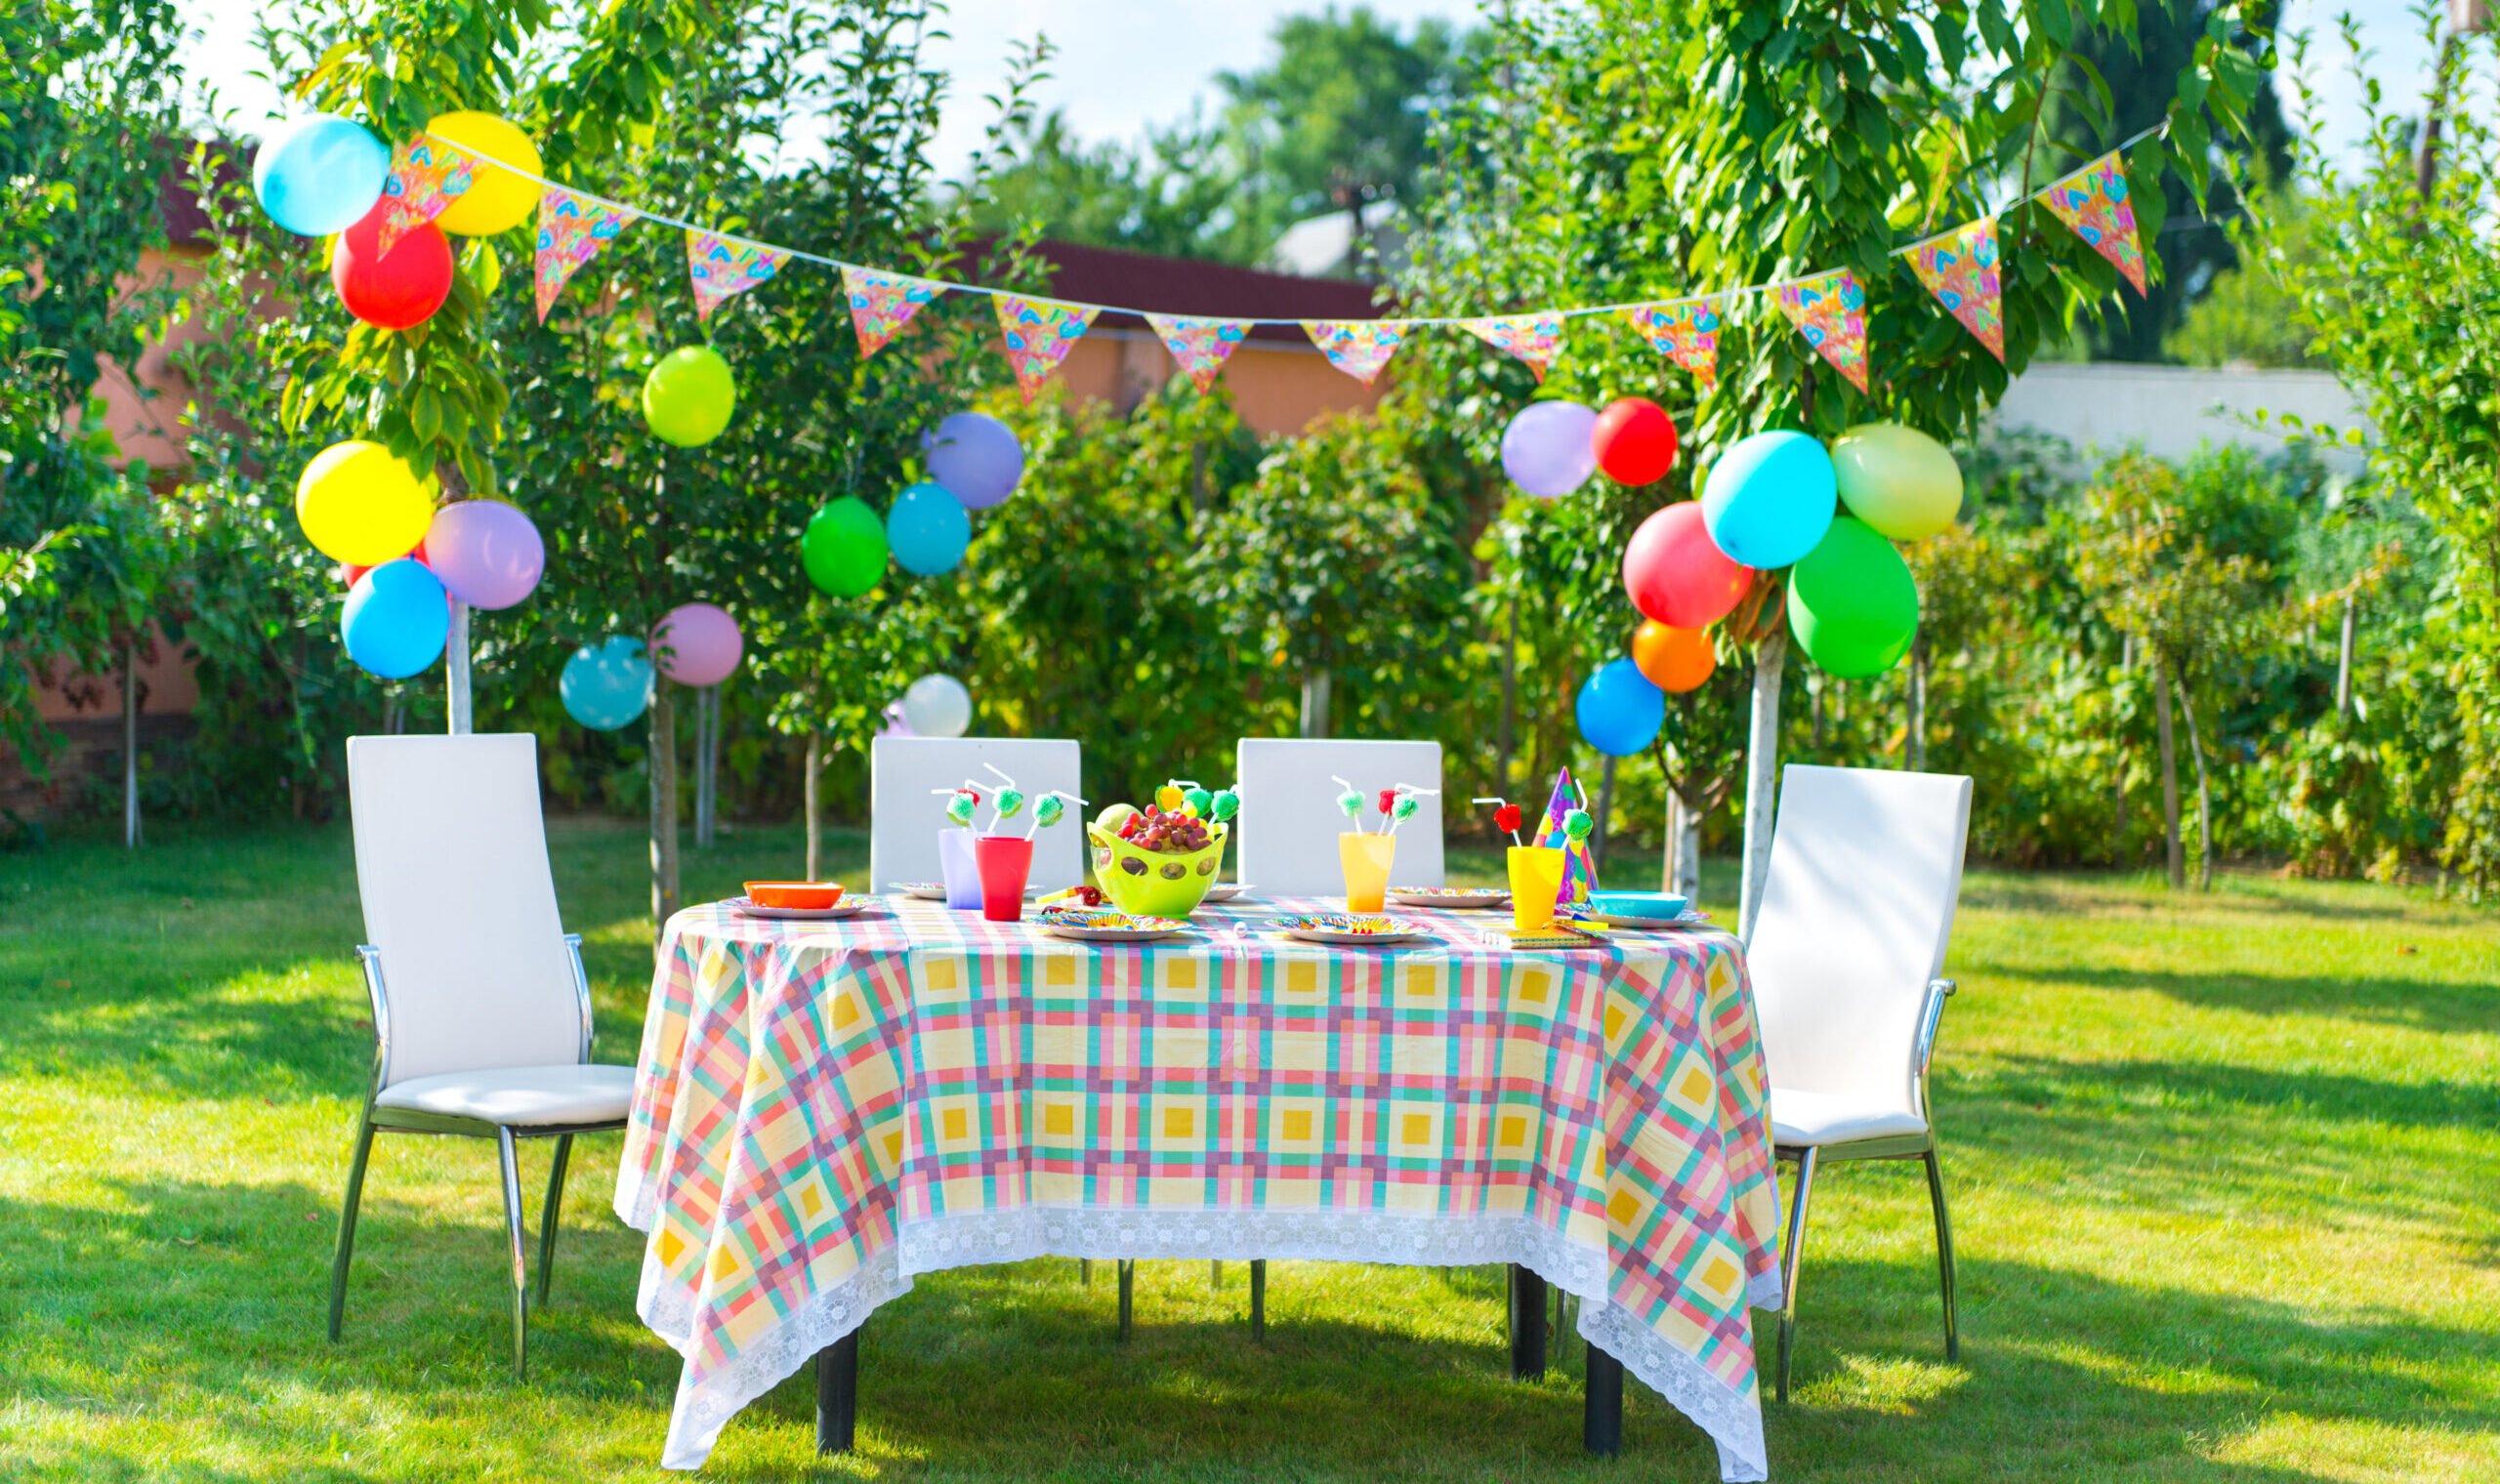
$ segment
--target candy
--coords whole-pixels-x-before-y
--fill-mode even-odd
[[[1213,795],[1211,803],[1211,817],[1218,822],[1228,821],[1237,813],[1240,806],[1240,800],[1234,792],[1226,789]]]
[[[1585,840],[1593,831],[1594,820],[1591,814],[1583,809],[1573,809],[1565,815],[1563,823],[1566,836],[1573,841]]]
[[[1001,819],[1012,817],[1021,811],[1025,802],[1025,796],[1019,790],[1012,788],[1003,788],[996,793],[995,801],[997,817]]]

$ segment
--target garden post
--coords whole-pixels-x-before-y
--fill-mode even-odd
[[[464,602],[454,599],[449,604],[450,616],[446,647],[447,731],[455,736],[469,734],[474,731],[470,661],[470,608]]]
[[[1785,627],[1774,627],[1757,641],[1746,760],[1747,774],[1738,935],[1748,938],[1759,908],[1774,821],[1780,692],[1787,640]]]

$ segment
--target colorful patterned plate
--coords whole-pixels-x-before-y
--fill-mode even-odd
[[[1202,900],[1206,902],[1221,902],[1232,900],[1256,889],[1251,885],[1232,883],[1219,883],[1209,887]]]
[[[1508,889],[1489,887],[1393,887],[1387,893],[1388,900],[1402,906],[1455,910],[1508,906],[1511,899]]]
[[[1362,914],[1324,914],[1274,919],[1272,926],[1289,937],[1304,941],[1345,946],[1393,946],[1432,939],[1432,934],[1424,925],[1390,916]]]
[[[888,889],[902,896],[922,900],[943,901],[946,896],[946,889],[942,882],[925,882],[921,883],[890,883]]]
[[[741,896],[726,900],[725,904],[743,916],[760,919],[798,921],[826,921],[853,918],[883,906],[876,897],[849,897],[828,907],[816,908],[771,907],[761,905]]]
[[[1592,913],[1593,920],[1610,927],[1627,928],[1660,930],[1684,928],[1707,926],[1708,920],[1696,917],[1655,918],[1607,913]]]
[[[1188,923],[1167,918],[1136,916],[1114,911],[1071,912],[1049,911],[1033,919],[1044,931],[1056,936],[1080,941],[1108,942],[1138,942],[1163,938],[1188,929]]]

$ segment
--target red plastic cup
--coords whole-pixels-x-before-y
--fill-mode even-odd
[[[1024,838],[999,835],[982,835],[975,841],[976,859],[982,889],[982,917],[989,922],[1012,922],[1021,921],[1023,895],[1033,852],[1033,841]]]

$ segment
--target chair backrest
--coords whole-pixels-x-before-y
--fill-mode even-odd
[[[1910,1086],[1912,1052],[1928,983],[1942,971],[1963,868],[1973,784],[1966,776],[1790,764],[1785,766],[1765,886],[1747,951],[1770,1078],[1776,1087],[1871,1100],[1886,1108],[1917,1112]]]
[[[442,1073],[513,1066],[578,1064],[582,1059],[583,1009],[562,925],[546,848],[533,735],[525,734],[356,736],[348,741],[349,777],[357,877],[369,943],[378,948],[389,1006],[387,1085]]]
[[[1399,783],[1435,789],[1442,787],[1440,745],[1436,742],[1271,739],[1243,738],[1237,742],[1236,772],[1242,804],[1234,834],[1237,878],[1267,895],[1341,895],[1345,889],[1338,836],[1354,827],[1335,805],[1340,789],[1331,776],[1344,777],[1365,795],[1365,828],[1379,828],[1383,822],[1371,806],[1378,790]],[[1397,828],[1392,886],[1438,886],[1443,884],[1443,798],[1426,795],[1415,817]]]
[[[879,737],[871,748],[870,890],[884,891],[896,882],[934,882],[941,879],[937,834],[945,827],[944,803],[931,791],[959,786],[968,778],[979,784],[984,800],[976,819],[984,824],[990,816],[989,797],[998,782],[984,763],[1004,770],[1029,799],[1054,789],[1082,798],[1080,746],[1076,741],[967,737],[950,739]],[[1067,819],[1051,829],[1037,830],[1028,885],[1048,891],[1081,885],[1084,880],[1084,820],[1109,801],[1085,807],[1070,805]],[[1021,835],[1032,821],[1029,804],[1025,813],[1007,822],[1007,832]]]

